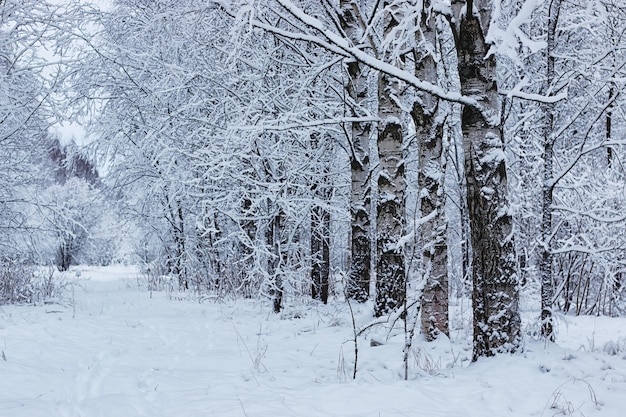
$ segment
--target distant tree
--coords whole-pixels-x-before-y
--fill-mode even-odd
[[[100,180],[98,172],[93,163],[84,155],[79,152],[75,144],[71,144],[68,146],[62,146],[58,138],[49,140],[48,149],[48,156],[52,165],[51,169],[54,172],[55,180],[58,184],[64,184],[69,178],[79,178],[84,180],[94,186],[98,184]]]
[[[318,135],[313,135],[311,139],[311,152],[307,158],[313,160],[322,160],[321,169],[314,168],[316,176],[312,176],[311,196],[314,205],[311,209],[311,223],[310,227],[311,233],[310,239],[311,267],[312,297],[326,304],[329,298],[330,276],[331,216],[331,211],[333,184],[329,178],[332,144],[332,140],[325,140],[322,145]]]
[[[512,171],[515,181],[518,230],[521,237],[517,243],[523,256],[526,283],[541,287],[541,336],[553,341],[555,337],[552,315],[559,308],[577,313],[613,309],[616,304],[610,292],[624,267],[618,259],[624,245],[621,238],[625,220],[616,211],[623,196],[615,192],[614,184],[623,182],[623,169],[611,164],[622,153],[623,143],[614,133],[623,129],[613,118],[614,111],[623,105],[621,101],[623,62],[620,15],[624,9],[609,0],[579,4],[555,1],[547,3],[518,2],[520,18],[511,19],[512,32],[526,32],[529,36],[520,36],[518,51],[512,55],[511,45],[503,44],[513,58],[507,68],[509,90],[521,98],[513,99],[508,122],[514,134],[510,148],[515,159]]]
[[[81,263],[80,255],[86,253],[87,246],[101,215],[104,202],[100,194],[95,190],[84,180],[75,177],[69,179],[63,184],[52,185],[46,189],[39,204],[43,215],[46,220],[43,226],[50,230],[56,242],[55,264],[60,271],[67,271],[71,265]]]
[[[312,292],[312,272],[317,270],[322,293],[329,284],[329,225],[334,173],[342,168],[332,166],[333,147],[325,144],[335,142],[325,125],[342,110],[329,98],[337,95],[335,76],[323,77],[338,67],[322,52],[283,42],[282,38],[260,32],[249,32],[243,15],[232,15],[224,8],[208,7],[203,1],[187,0],[183,2],[161,2],[153,7],[134,1],[118,1],[113,9],[96,15],[106,32],[87,46],[73,80],[77,103],[93,103],[92,97],[99,97],[93,129],[99,137],[98,146],[110,173],[105,181],[124,196],[127,211],[154,236],[149,241],[160,241],[164,270],[178,277],[180,287],[198,290],[259,292],[273,296],[281,307],[283,290]]]
[[[114,199],[107,195],[96,168],[78,147],[73,143],[63,146],[58,139],[49,139],[47,148],[48,160],[43,159],[41,164],[51,179],[38,184],[38,192],[33,202],[37,208],[37,215],[31,219],[31,224],[40,236],[35,244],[37,252],[45,259],[47,252],[53,252],[52,257],[58,269],[65,272],[71,265],[82,263],[97,264],[107,264],[114,258],[117,245],[115,241],[121,241],[121,229],[115,224],[120,224],[119,219],[115,221],[106,216],[115,212]]]

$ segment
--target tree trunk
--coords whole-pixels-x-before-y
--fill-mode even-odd
[[[326,304],[328,300],[329,288],[330,258],[330,213],[323,207],[317,206],[312,209],[311,230],[311,244],[312,266],[311,272],[312,288],[312,298],[320,301]]]
[[[311,136],[310,147],[316,156],[310,155],[308,156],[321,162],[316,170],[317,176],[311,179],[311,193],[314,205],[311,210],[310,229],[311,279],[311,290],[312,298],[321,301],[326,304],[328,300],[329,290],[330,260],[330,230],[331,216],[328,208],[331,204],[332,190],[329,180],[330,155],[332,154],[332,148],[328,145],[329,141],[320,142],[320,135],[314,132]]]
[[[172,237],[174,245],[174,250],[173,259],[169,259],[170,267],[171,272],[178,278],[179,288],[188,290],[189,286],[185,263],[186,250],[185,243],[185,231],[183,210],[180,201],[173,199],[166,195],[165,197],[167,206],[169,212],[166,216],[172,230]]]
[[[280,313],[282,308],[283,296],[282,268],[283,264],[284,249],[282,239],[282,233],[284,218],[284,213],[279,206],[276,213],[268,226],[267,235],[268,246],[270,247],[270,255],[267,268],[269,275],[272,279],[270,290],[270,294],[272,298],[273,308],[274,313]]]
[[[66,236],[59,245],[57,249],[56,264],[59,271],[63,272],[69,270],[72,262],[72,244],[73,238],[70,236]]]
[[[346,285],[346,296],[361,302],[365,302],[369,298],[371,250],[371,225],[370,221],[371,201],[369,144],[371,133],[371,122],[352,122],[350,136],[351,194],[350,206],[351,216],[351,262],[348,281]],[[368,86],[368,79],[369,69],[355,60],[347,61],[348,78],[347,91],[350,98],[351,116],[358,116],[362,113],[361,109],[369,95]],[[349,0],[340,0],[341,14],[341,26],[352,42],[356,44],[360,42],[362,31],[359,25],[353,2]]]
[[[544,338],[551,341],[555,340],[553,325],[552,310],[554,294],[553,273],[553,257],[550,245],[552,236],[552,214],[553,192],[554,188],[551,184],[553,177],[554,139],[552,135],[554,123],[554,104],[544,103],[541,109],[544,117],[542,134],[544,143],[543,161],[544,159],[543,176],[542,215],[541,228],[542,242],[539,269],[541,285],[541,333]],[[553,53],[555,46],[556,28],[561,0],[553,0],[549,6],[546,56],[547,60],[545,88],[544,95],[550,94],[555,74],[555,60]]]
[[[605,138],[607,142],[610,142],[612,134],[612,123],[613,105],[614,104],[610,103],[607,109],[606,118],[606,125]],[[607,146],[607,165],[609,169],[613,166],[613,160],[614,158],[612,146]],[[611,84],[608,95],[608,101],[612,102],[615,95],[615,85]]]
[[[424,272],[425,284],[422,295],[421,310],[421,330],[427,340],[434,340],[440,332],[449,336],[448,319],[448,292],[447,243],[446,237],[447,227],[444,208],[445,202],[444,186],[446,157],[444,152],[443,133],[445,116],[439,106],[439,98],[424,92],[419,94],[418,99],[414,104],[411,113],[416,129],[419,162],[418,183],[422,222],[420,228],[422,247],[422,265]],[[420,19],[420,38],[416,39],[419,46],[421,40],[426,43],[414,51],[416,70],[416,76],[422,80],[437,84],[437,62],[434,54],[437,39],[436,28],[436,17],[429,15],[430,1],[424,1]]]
[[[243,234],[241,238],[242,242],[240,243],[242,260],[242,266],[239,271],[243,286],[244,297],[251,297],[253,292],[253,285],[255,281],[254,276],[256,274],[254,271],[255,266],[254,257],[255,257],[254,248],[257,243],[256,239],[257,231],[257,223],[253,219],[255,215],[251,198],[245,197],[242,203],[242,217],[241,226]]]
[[[401,96],[400,81],[384,73],[380,73],[378,81],[379,115],[378,149],[380,168],[378,179],[378,194],[376,228],[377,250],[377,271],[375,315],[380,316],[388,313],[401,306],[405,302],[406,283],[403,248],[401,242],[405,224],[405,188],[402,128],[401,124],[402,110],[398,102]],[[394,16],[395,7],[388,5],[386,1],[383,7],[393,9],[386,11],[384,33],[389,36],[398,23]],[[396,58],[388,51],[392,48],[387,48],[385,60],[391,64]]]
[[[473,302],[474,322],[473,361],[482,356],[491,356],[499,352],[514,352],[521,346],[518,282],[511,212],[508,203],[507,176],[505,162],[502,125],[496,78],[496,60],[494,55],[487,55],[490,45],[484,40],[490,21],[491,1],[475,2],[471,1],[455,3],[457,53],[462,94],[477,99],[479,107],[465,105],[462,115],[468,207],[469,212],[472,250]],[[472,13],[461,13],[464,3],[468,11],[480,10],[480,17]]]

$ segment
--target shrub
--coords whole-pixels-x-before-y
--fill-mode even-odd
[[[27,303],[45,302],[61,296],[61,292],[65,286],[60,284],[55,278],[53,268],[44,269],[38,268],[30,264],[17,260],[8,258],[0,259],[0,305],[14,303],[20,304]]]
[[[35,272],[33,267],[29,266],[22,262],[12,259],[2,259],[0,262],[0,304],[15,303],[28,303],[32,302],[34,291],[33,284]]]

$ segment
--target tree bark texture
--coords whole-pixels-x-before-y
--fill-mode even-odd
[[[329,212],[323,207],[317,206],[312,209],[311,230],[311,248],[312,262],[311,269],[312,291],[312,298],[320,301],[326,304],[328,300],[329,290],[330,256],[330,225],[331,217]]]
[[[541,333],[544,338],[551,341],[555,340],[553,325],[552,308],[554,296],[553,265],[553,257],[551,249],[552,229],[552,209],[554,188],[551,182],[553,178],[554,139],[552,135],[554,124],[554,104],[544,103],[541,108],[543,119],[542,135],[544,143],[543,161],[544,159],[543,174],[542,207],[541,234],[542,242],[539,264],[539,270],[541,285]],[[555,59],[553,55],[556,39],[556,28],[558,21],[558,13],[561,0],[552,0],[548,7],[548,19],[546,61],[546,76],[544,94],[549,96],[555,76]]]
[[[457,20],[456,36],[459,71],[462,94],[475,98],[479,103],[479,107],[465,105],[462,115],[468,206],[470,221],[472,252],[473,300],[473,361],[483,356],[491,356],[499,352],[513,352],[521,347],[521,335],[519,309],[519,293],[511,212],[508,203],[507,179],[500,108],[496,79],[496,60],[493,54],[488,55],[490,45],[484,41],[490,19],[491,1],[468,1],[455,3]],[[460,13],[464,2],[466,6],[467,13]],[[470,11],[479,11],[477,15]]]
[[[257,223],[252,219],[254,215],[252,200],[247,197],[242,200],[242,218],[241,227],[243,233],[241,247],[243,262],[240,272],[241,277],[244,287],[244,293],[248,297],[252,295],[254,278],[252,277],[254,268],[254,250],[253,248],[256,243],[257,227]]]
[[[282,310],[283,296],[283,290],[282,273],[281,269],[283,264],[284,251],[282,239],[282,232],[284,220],[284,214],[280,206],[268,226],[267,233],[267,241],[271,251],[267,267],[268,275],[274,280],[271,282],[270,293],[272,300],[274,313],[278,313]]]
[[[185,261],[186,253],[185,228],[183,210],[181,204],[176,198],[172,204],[172,200],[168,195],[166,198],[169,213],[166,217],[172,229],[174,249],[173,259],[170,259],[171,265],[171,271],[178,279],[180,289],[188,289],[189,285]]]
[[[377,142],[380,168],[378,184],[377,217],[376,221],[377,257],[375,316],[382,316],[401,306],[405,302],[406,284],[403,248],[401,242],[405,227],[405,185],[403,150],[403,135],[401,122],[402,110],[399,103],[400,97],[400,81],[380,72],[378,80],[379,129]],[[384,32],[387,37],[398,24],[395,19],[392,6],[391,11],[386,11]],[[392,63],[395,59],[387,47],[385,60]]]
[[[418,180],[421,216],[420,232],[422,245],[422,265],[424,273],[425,285],[422,293],[421,310],[421,330],[427,340],[434,340],[440,332],[449,336],[448,303],[447,236],[447,222],[445,216],[445,199],[444,188],[446,156],[444,151],[443,132],[445,117],[440,108],[438,98],[426,92],[421,92],[413,106],[411,114],[416,130],[419,164]],[[416,70],[416,77],[437,85],[437,67],[435,54],[437,37],[436,30],[436,16],[430,14],[430,1],[424,1],[420,17],[420,28],[416,41],[418,46],[414,51]]]
[[[363,302],[369,298],[371,253],[371,224],[370,220],[371,204],[371,179],[369,149],[369,144],[371,133],[371,122],[352,122],[350,133],[351,195],[350,205],[351,217],[351,261],[348,281],[346,285],[346,295],[350,298]],[[354,59],[346,62],[348,75],[347,91],[350,98],[351,116],[361,116],[362,108],[369,95],[368,86],[368,79],[369,69]],[[358,10],[351,0],[340,0],[342,28],[354,44],[359,44],[363,32],[358,21],[357,14]]]

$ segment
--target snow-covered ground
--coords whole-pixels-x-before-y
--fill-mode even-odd
[[[82,268],[79,277],[72,273],[74,292],[67,290],[65,303],[34,306],[0,306],[0,416],[14,417],[57,416],[220,416],[256,417],[303,416],[553,416],[557,415],[626,417],[626,320],[600,317],[561,317],[557,345],[527,340],[525,352],[486,359],[469,365],[469,318],[456,313],[452,339],[429,344],[417,339],[410,357],[410,380],[403,380],[402,350],[405,338],[400,329],[389,330],[382,324],[360,337],[357,380],[351,380],[354,355],[350,314],[346,304],[290,306],[279,316],[269,313],[270,307],[257,301],[198,300],[165,292],[148,293],[138,282],[139,273],[129,268]],[[367,306],[355,306],[359,326],[368,323]],[[384,344],[370,347],[372,338]]]

